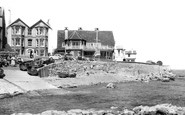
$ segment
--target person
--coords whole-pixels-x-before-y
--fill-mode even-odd
[[[7,61],[9,66],[11,63],[11,56],[7,56]]]
[[[12,56],[11,61],[11,66],[15,66],[15,58],[16,57]]]

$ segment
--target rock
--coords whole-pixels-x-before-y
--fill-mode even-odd
[[[170,82],[170,78],[162,78],[161,81],[164,82]]]
[[[113,110],[118,109],[118,107],[113,106],[109,108]]]
[[[110,83],[105,87],[108,88],[116,88],[116,85],[112,83]]]
[[[123,112],[124,115],[134,115],[134,111],[132,111],[127,109],[126,108]]]
[[[45,111],[40,114],[41,115],[64,115],[68,114],[64,111],[50,110],[46,111]]]

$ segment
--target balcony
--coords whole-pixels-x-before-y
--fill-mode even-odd
[[[74,50],[75,49],[84,49],[84,46],[80,45],[82,46],[71,46],[73,45],[67,46],[66,44],[65,48],[68,49]]]
[[[125,51],[125,54],[131,54],[136,55],[137,53],[135,50],[133,51]]]

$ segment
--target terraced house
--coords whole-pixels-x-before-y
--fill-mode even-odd
[[[77,30],[68,30],[68,28],[66,28],[63,30],[58,30],[58,37],[56,53],[69,53],[73,55],[73,56],[77,56],[92,57],[97,55],[104,59],[112,59],[113,55],[115,42],[114,39],[113,32],[111,31],[99,31],[98,27],[97,29],[96,27],[94,31],[83,30],[81,27]]]
[[[29,26],[20,19],[19,18],[16,20],[7,27],[8,31],[8,43],[11,47],[13,49],[18,52],[18,55],[23,56],[29,56],[31,52],[34,56],[47,56],[48,54],[48,32],[51,27],[47,24],[44,21],[40,20],[31,26]]]

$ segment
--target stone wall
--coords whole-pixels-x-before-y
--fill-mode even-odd
[[[104,110],[100,110],[90,109],[88,110],[74,109],[66,111],[62,111],[52,110],[45,111],[41,113],[36,114],[26,113],[15,113],[11,115],[184,115],[185,113],[185,107],[180,107],[169,104],[159,104],[161,105],[151,106],[152,107],[146,106],[140,106],[136,107],[131,110],[127,109],[118,110],[118,108],[116,107],[111,107],[110,109]]]

